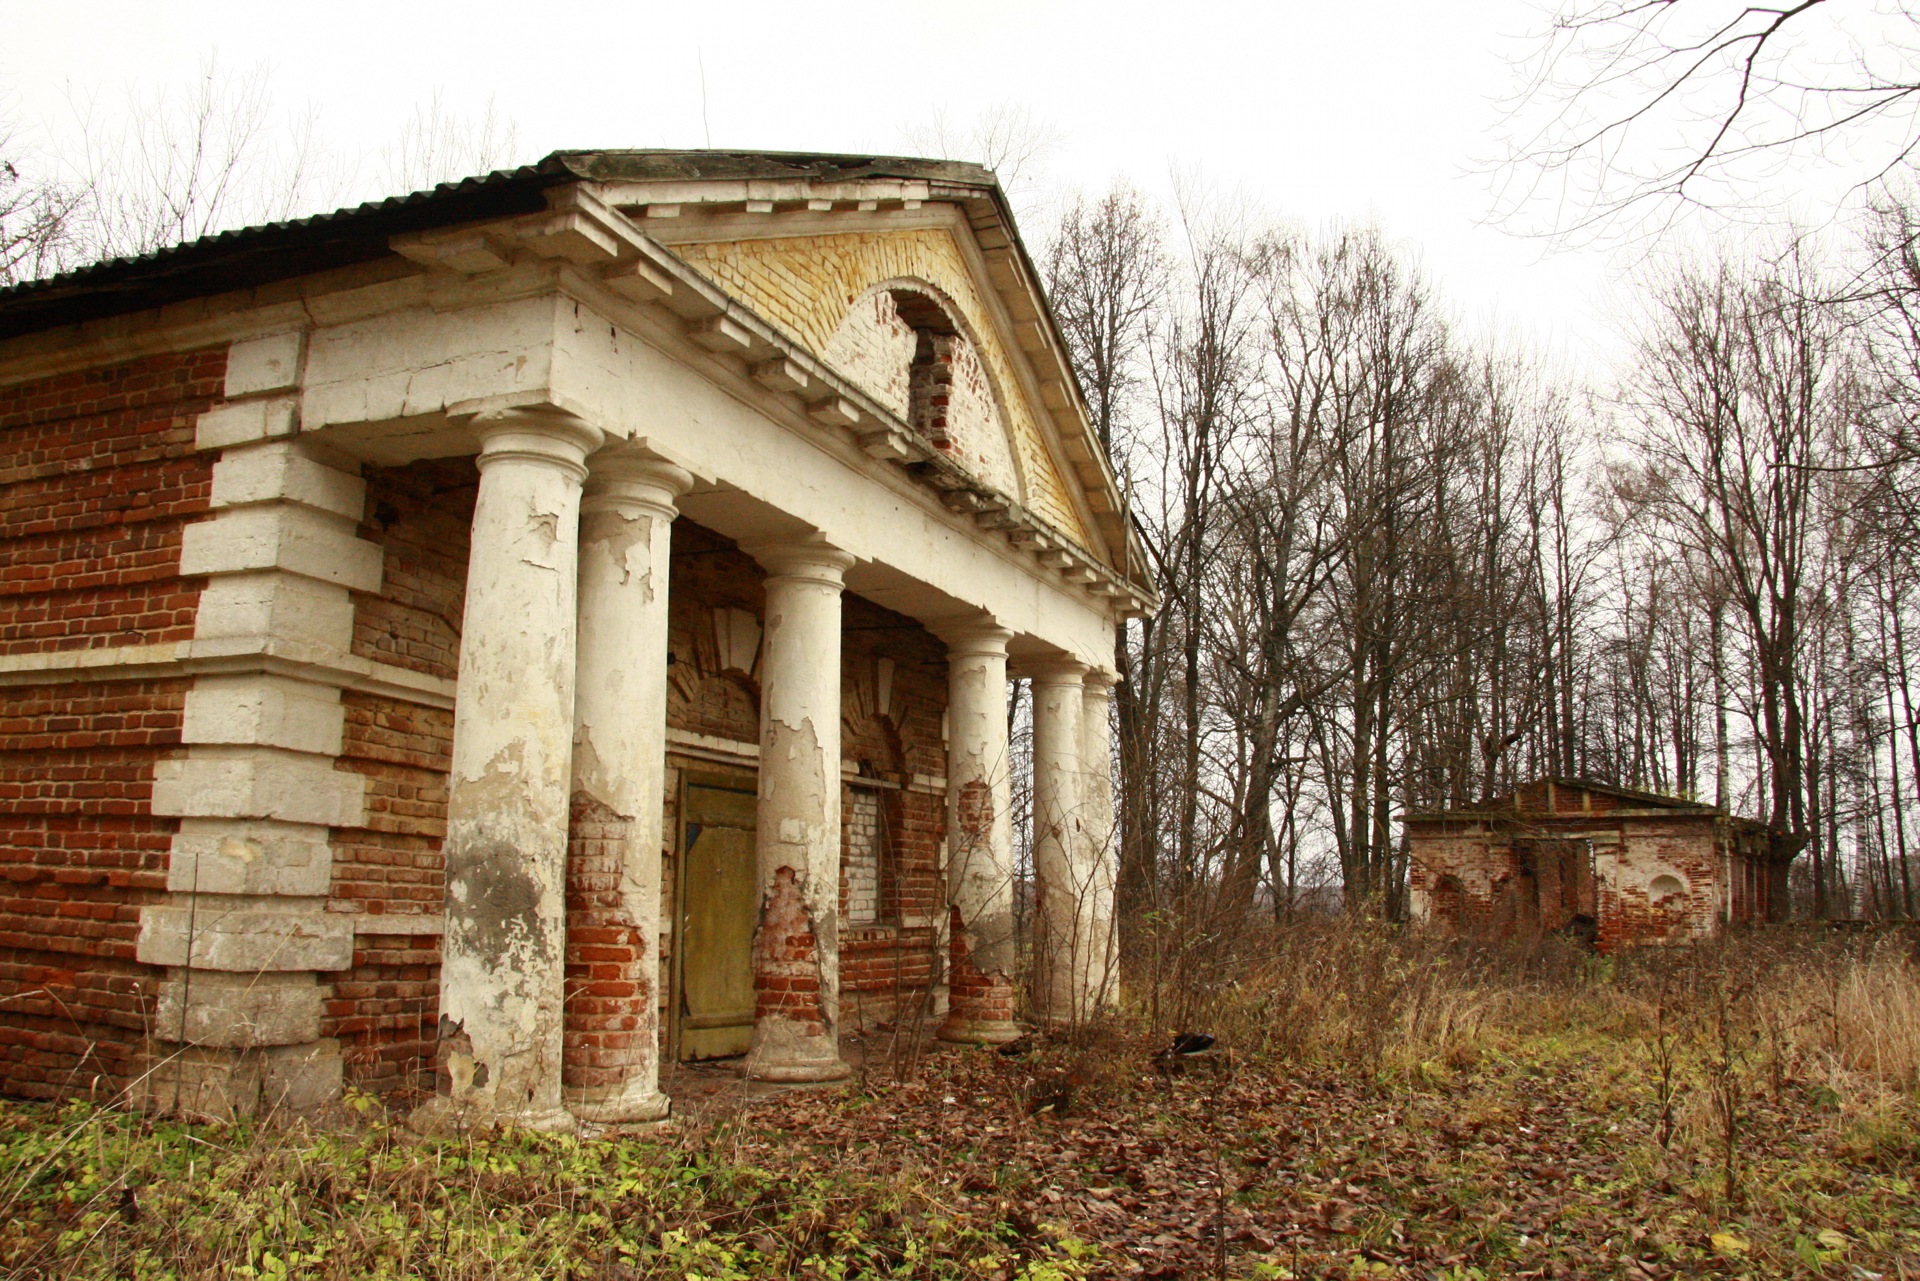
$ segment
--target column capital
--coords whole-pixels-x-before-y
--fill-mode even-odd
[[[1118,674],[1110,669],[1098,667],[1089,667],[1083,678],[1083,683],[1089,695],[1108,696],[1119,681]]]
[[[1005,658],[1014,632],[1002,626],[988,614],[976,617],[951,620],[930,625],[930,629],[947,645],[950,656],[965,656],[969,655]]]
[[[604,432],[571,413],[551,407],[531,407],[498,411],[477,416],[470,426],[482,444],[477,463],[481,470],[500,460],[515,459],[545,463],[573,473],[578,480],[587,476],[586,457],[602,444]]]
[[[837,589],[844,587],[844,574],[856,561],[856,557],[824,541],[816,535],[797,539],[742,544],[741,549],[751,556],[773,577],[812,582]]]
[[[607,449],[594,454],[589,462],[583,510],[622,510],[638,506],[655,516],[670,520],[677,514],[676,500],[692,487],[693,477],[685,469],[659,458],[624,449]]]
[[[1088,665],[1070,657],[1063,656],[1032,661],[1024,664],[1025,674],[1037,684],[1077,685],[1082,683],[1090,669]]]

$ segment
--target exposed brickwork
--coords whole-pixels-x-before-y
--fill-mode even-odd
[[[0,387],[0,654],[189,639],[201,583],[177,575],[183,526],[208,510],[213,458],[194,452],[193,420],[222,393],[226,350],[219,348],[161,356]]]
[[[422,1084],[430,1075],[437,1045],[439,936],[408,931],[380,934],[376,917],[400,917],[410,926],[440,915],[444,891],[443,856],[453,724],[452,711],[349,690],[342,695],[346,728],[339,767],[366,778],[367,826],[333,831],[332,909],[357,914],[354,968],[332,977],[322,1032],[343,1042],[348,1080],[373,1090]],[[477,470],[470,459],[443,459],[368,471],[365,516],[358,536],[382,547],[385,556],[379,593],[356,593],[353,650],[360,657],[447,679],[456,678],[471,521],[477,490]]]
[[[331,908],[356,913],[358,924],[353,969],[334,976],[322,1033],[342,1040],[348,1078],[368,1088],[413,1084],[428,1070],[434,1049],[437,1014],[439,937],[409,933],[379,934],[375,917],[409,918],[410,925],[441,913],[445,878],[441,846],[445,831],[453,714],[449,711],[349,691],[342,695],[346,723],[340,767],[366,777],[367,826],[332,831],[333,875]]]
[[[565,1086],[583,1089],[617,1085],[629,1079],[644,1056],[642,1011],[656,1002],[657,947],[647,933],[635,927],[623,905],[623,855],[631,821],[584,794],[573,796],[567,872],[567,947],[563,1062]]]
[[[756,993],[756,1018],[778,1018],[791,1023],[798,1034],[817,1036],[826,1034],[825,1015],[820,1002],[821,987],[815,924],[808,915],[794,870],[789,867],[777,868],[755,935],[753,964]]]
[[[849,789],[843,814],[846,831],[842,868],[845,891],[845,923],[851,927],[875,924],[881,917],[881,864],[882,832],[880,799],[872,788],[854,787]]]
[[[163,895],[169,842],[178,822],[149,814],[154,764],[179,744],[187,684],[183,680],[29,686],[0,690],[0,926],[0,1092],[54,1098],[103,1086],[109,1094],[131,1082],[139,1064],[152,969],[133,960],[140,907]]]
[[[929,228],[878,233],[855,233],[676,246],[675,252],[715,280],[717,284],[824,357],[849,310],[876,284],[924,280],[953,302],[967,331],[977,341],[984,372],[1001,395],[1025,487],[1022,500],[1039,515],[1085,545],[1087,538],[1069,494],[1068,483],[1045,446],[1039,411],[1021,396],[1010,356],[1002,345],[964,259],[948,231]]]
[[[1470,811],[1412,816],[1407,820],[1412,898],[1416,915],[1438,927],[1505,938],[1560,930],[1591,940],[1603,953],[1638,944],[1681,942],[1715,936],[1724,926],[1765,920],[1764,834],[1754,825],[1692,803],[1557,780],[1542,780],[1521,788],[1515,797]]]
[[[471,527],[478,490],[478,472],[471,458],[422,461],[405,467],[367,470],[365,516],[357,536],[384,549],[382,587],[378,594],[356,593],[353,651],[358,656],[449,679],[456,676]]]

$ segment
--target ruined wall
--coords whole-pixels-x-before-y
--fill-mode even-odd
[[[843,1023],[852,1030],[912,1009],[939,979],[937,924],[945,909],[940,856],[945,837],[944,780],[947,754],[941,726],[946,706],[945,646],[913,621],[852,595],[847,598],[843,647],[843,753],[873,785],[849,784],[842,805],[843,839],[840,939]],[[854,888],[848,872],[858,791],[870,798],[881,844],[874,920],[859,923],[852,919]]]
[[[1409,823],[1410,885],[1414,916],[1438,928],[1507,938],[1572,928],[1591,901],[1595,945],[1604,953],[1629,945],[1675,942],[1711,937],[1718,932],[1724,903],[1715,821],[1699,815],[1663,817],[1619,813],[1618,799],[1595,792],[1591,809],[1577,795],[1557,797],[1553,816],[1526,821],[1524,838],[1468,820],[1419,819]],[[1606,825],[1620,836],[1595,840],[1589,870],[1585,839],[1555,839],[1555,830],[1587,830],[1586,816],[1613,811]]]
[[[1600,901],[1599,944],[1603,952],[1628,944],[1674,942],[1711,937],[1717,930],[1719,861],[1712,823],[1694,819],[1636,819],[1623,824],[1623,843],[1613,851],[1602,851],[1595,857]]]
[[[935,977],[935,922],[944,893],[939,871],[944,829],[945,647],[916,623],[849,593],[843,599],[843,760],[855,762],[870,783],[848,783],[843,794],[842,884],[839,908],[843,1025],[851,1029],[891,1016],[902,994],[919,995]],[[675,524],[670,603],[669,729],[678,733],[683,750],[707,751],[728,767],[752,771],[759,738],[757,674],[764,573],[729,541],[683,519]],[[848,875],[856,792],[868,795],[878,830],[874,920],[854,923]],[[663,1002],[672,1000],[666,965],[677,915],[672,899],[674,851],[677,847],[678,762],[697,769],[703,762],[670,752],[667,811],[661,938]]]
[[[1481,824],[1426,822],[1409,828],[1409,886],[1414,918],[1440,928],[1466,933],[1479,933],[1513,927],[1516,919],[1511,894],[1519,868],[1512,848],[1503,836],[1487,831]]]
[[[1021,497],[1021,488],[1008,437],[988,374],[975,345],[964,333],[921,333],[902,314],[892,290],[879,287],[856,301],[829,341],[824,356],[828,363],[854,381],[972,474],[1005,493]],[[923,307],[938,307],[948,325],[954,323],[943,303],[918,290],[912,295]]]
[[[333,976],[322,1032],[342,1041],[347,1079],[374,1090],[422,1083],[436,1045],[439,951],[444,873],[441,844],[445,835],[453,720],[452,709],[348,690],[344,744],[338,767],[366,778],[366,827],[332,829],[333,875],[330,909],[355,914],[353,967]],[[355,593],[353,651],[357,656],[446,680],[456,678],[469,537],[478,476],[471,459],[449,459],[367,471],[366,515],[357,536],[382,547],[384,572],[378,593]]]
[[[72,679],[27,684],[29,663],[0,664],[10,683],[0,687],[0,1072],[0,1091],[34,1098],[122,1088],[140,1069],[153,969],[133,959],[141,906],[163,894],[169,842],[179,822],[150,814],[154,767],[180,744],[187,682],[183,679],[122,679],[108,667],[74,670]],[[182,529],[209,509],[212,458],[194,452],[193,420],[223,392],[224,348],[157,356],[0,387],[0,657],[159,644],[190,639],[202,580],[179,577]]]

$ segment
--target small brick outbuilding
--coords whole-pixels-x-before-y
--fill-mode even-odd
[[[1603,953],[1634,944],[1686,942],[1716,937],[1728,926],[1766,921],[1775,889],[1769,870],[1767,828],[1713,806],[1581,780],[1545,778],[1521,787],[1513,795],[1474,806],[1406,816],[1413,917],[1441,928],[1516,938],[1561,930],[1589,940]]]

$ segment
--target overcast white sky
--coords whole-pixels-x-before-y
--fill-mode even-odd
[[[229,69],[269,65],[278,106],[318,108],[320,132],[336,147],[377,152],[436,88],[449,110],[477,114],[489,100],[517,124],[524,158],[572,147],[718,147],[898,152],[908,128],[941,110],[961,121],[996,103],[1021,102],[1060,134],[1047,168],[1055,183],[1096,188],[1121,175],[1159,196],[1177,171],[1307,225],[1340,218],[1372,220],[1418,251],[1464,320],[1504,328],[1563,354],[1596,354],[1615,342],[1606,312],[1612,266],[1599,252],[1554,253],[1479,222],[1487,206],[1487,180],[1475,174],[1525,39],[1544,19],[1528,0],[1221,3],[1217,0],[825,0],[777,3],[528,2],[280,4],[95,0],[86,6],[2,0],[7,36],[0,60],[23,124],[69,120],[66,92],[183,83],[213,50]]]

